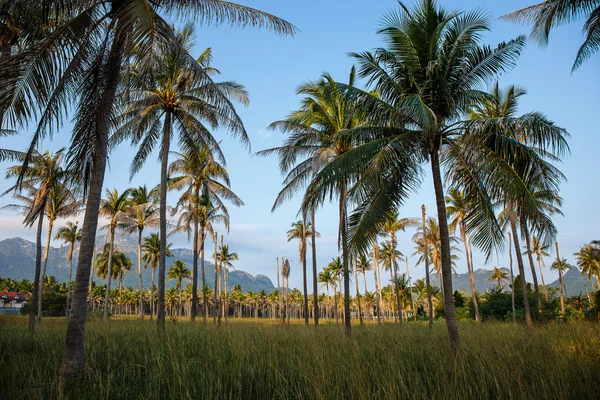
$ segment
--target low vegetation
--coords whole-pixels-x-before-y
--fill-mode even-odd
[[[156,336],[156,324],[125,319],[113,320],[109,324],[93,318],[86,326],[85,350],[87,367],[82,376],[61,395],[57,381],[64,341],[65,320],[48,318],[34,335],[27,332],[27,320],[23,317],[1,317],[0,322],[0,351],[4,372],[0,392],[4,398],[71,398],[84,399],[107,398],[267,398],[271,399],[302,398],[338,399],[395,398],[506,398],[592,398],[600,392],[600,331],[599,325],[581,322],[564,324],[552,323],[531,329],[506,323],[461,324],[462,354],[456,364],[452,359],[445,324],[436,322],[430,331],[424,323],[354,326],[352,339],[343,338],[341,325],[327,324],[316,329],[299,323],[285,326],[263,320],[257,322],[232,320],[219,328],[197,324],[193,326],[186,321],[169,322],[164,336]]]

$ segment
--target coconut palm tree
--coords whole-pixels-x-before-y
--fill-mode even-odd
[[[290,313],[289,312],[289,277],[291,270],[289,260],[285,257],[282,262],[282,267],[281,271],[283,280],[282,284],[283,283],[285,287],[285,314],[283,314],[284,320],[287,316],[288,324],[289,324]]]
[[[177,259],[173,263],[169,270],[167,275],[167,279],[176,281],[176,285],[175,289],[179,294],[179,300],[180,308],[183,305],[182,298],[181,284],[183,280],[189,280],[192,276],[190,271],[187,267],[185,263]],[[180,310],[181,315],[181,308]]]
[[[546,251],[549,249],[550,245],[542,242],[538,237],[534,235],[531,240],[531,248],[529,251],[526,246],[524,249],[525,250],[524,254],[535,254],[537,261],[543,288],[544,290],[546,301],[548,300],[548,292],[545,283],[543,274],[544,262],[544,257],[548,257],[551,255]]]
[[[298,94],[304,95],[301,108],[291,113],[286,119],[272,123],[269,129],[277,129],[290,134],[282,146],[262,151],[257,154],[264,155],[278,154],[281,172],[286,175],[283,188],[275,200],[274,209],[291,197],[331,160],[351,149],[351,143],[338,135],[345,130],[359,126],[364,123],[363,113],[356,109],[355,104],[345,98],[340,91],[335,90],[335,80],[326,72],[319,81],[302,84],[297,90]],[[347,318],[345,322],[345,332],[349,337],[351,333],[350,317],[350,279],[348,262],[349,252],[347,245],[347,186],[352,183],[343,175],[337,175],[336,188],[331,193],[337,193],[339,202],[340,224],[339,233],[343,267],[345,300],[344,305]],[[313,203],[303,209],[303,215],[311,214],[311,219],[314,224],[314,210],[329,197],[329,193],[305,190],[305,200],[309,199]],[[354,87],[356,74],[354,66],[350,73],[348,85]],[[313,279],[316,279],[316,251],[313,245]],[[316,234],[311,240],[315,241]]]
[[[221,243],[218,250],[217,256],[217,260],[220,264],[223,272],[224,272],[224,279],[225,301],[225,306],[226,316],[228,313],[228,284],[227,280],[228,274],[228,268],[234,268],[233,261],[239,260],[239,255],[235,252],[230,252],[229,245]]]
[[[572,268],[573,266],[567,262],[565,258],[560,258],[557,253],[557,259],[551,265],[551,269],[559,271],[559,289],[561,304],[561,313],[563,320],[565,317],[565,305],[564,298],[566,290],[564,282],[564,271]],[[558,251],[558,243],[556,246]]]
[[[128,234],[137,233],[138,245],[137,253],[138,259],[139,304],[140,310],[140,320],[144,319],[143,281],[142,268],[142,248],[143,232],[145,228],[158,226],[158,218],[156,206],[156,197],[154,192],[147,189],[146,185],[131,189],[129,207],[118,225]]]
[[[17,184],[8,189],[4,194],[16,191],[17,198],[27,203],[27,208],[22,210],[24,217],[24,223],[25,227],[31,227],[37,219],[38,223],[36,238],[36,265],[34,279],[34,289],[32,294],[28,328],[32,333],[35,329],[35,315],[38,310],[38,321],[41,317],[41,310],[39,306],[36,311],[36,305],[40,304],[42,299],[41,292],[43,288],[43,280],[41,276],[42,263],[41,238],[43,223],[53,189],[62,185],[68,173],[63,167],[64,157],[64,148],[53,154],[48,152],[40,153],[36,151],[32,152],[29,164],[20,164],[7,168],[6,179],[18,178]],[[24,188],[31,197],[29,200],[18,193]],[[17,159],[23,163],[24,156]]]
[[[121,306],[122,294],[122,280],[125,273],[130,270],[132,264],[130,259],[128,258],[123,250],[115,250],[111,243],[106,243],[101,254],[99,254],[95,261],[96,272],[97,276],[107,280],[108,283],[113,279],[119,279],[119,306]],[[105,296],[105,310],[110,301],[110,296],[107,300]],[[112,270],[112,274],[108,272]]]
[[[172,177],[168,180],[170,189],[186,189],[177,205],[180,206],[185,202],[189,211],[184,219],[188,221],[183,225],[188,233],[189,240],[191,230],[193,238],[193,285],[191,315],[191,320],[194,321],[197,313],[197,292],[198,258],[200,252],[201,264],[202,288],[206,287],[204,264],[204,247],[207,233],[212,235],[212,222],[223,222],[228,230],[229,214],[222,200],[227,200],[238,206],[244,205],[243,201],[231,190],[229,176],[224,166],[215,160],[208,148],[192,145],[185,153],[175,153],[179,157],[169,165],[169,173]],[[206,323],[207,311],[207,304],[204,300],[203,307],[203,322]]]
[[[66,314],[66,318],[69,319],[70,307],[72,272],[72,267],[73,255],[76,245],[81,239],[81,230],[78,226],[78,223],[75,223],[68,221],[64,227],[59,228],[55,237],[55,240],[62,240],[64,244],[69,246],[67,258],[69,266],[69,271],[67,285]]]
[[[169,156],[170,148],[175,134],[178,134],[181,147],[188,150],[203,146],[218,151],[218,144],[206,124],[214,129],[221,127],[225,128],[249,147],[249,140],[242,122],[230,100],[247,100],[246,94],[240,86],[234,82],[213,83],[208,76],[205,65],[200,62],[190,65],[187,53],[180,49],[192,48],[193,27],[187,25],[178,36],[179,45],[174,52],[170,46],[163,46],[160,50],[161,57],[155,60],[142,59],[137,66],[139,71],[135,73],[143,77],[145,69],[150,68],[149,79],[140,79],[135,88],[127,93],[131,100],[119,120],[120,126],[114,137],[117,143],[130,137],[132,145],[139,145],[138,151],[132,162],[130,170],[133,177],[142,167],[148,156],[160,140],[161,157],[161,174],[159,196],[161,243],[166,242],[167,230],[166,210]],[[164,259],[159,263],[158,294],[158,319],[159,330],[164,330],[164,278],[165,270]]]
[[[502,288],[502,282],[509,282],[507,273],[501,269],[494,267],[492,271],[492,272],[491,276],[487,278],[487,281],[490,282],[497,281],[498,288],[501,292]]]
[[[600,289],[600,247],[598,244],[590,243],[581,247],[575,254],[577,262],[577,266],[581,269],[582,275],[586,275],[591,284],[591,288],[592,292],[595,292],[594,287],[594,276],[595,276],[599,285],[599,291]]]
[[[327,298],[330,299],[329,287],[334,287],[334,295],[336,291],[337,279],[336,277],[330,268],[326,267],[318,275],[318,282],[322,283],[320,290],[324,287],[326,288]],[[326,311],[325,317],[328,318],[328,314]],[[337,309],[336,311],[336,317],[337,315]]]
[[[600,46],[600,3],[594,0],[590,1],[568,0],[546,0],[534,5],[524,8],[503,16],[502,18],[506,20],[521,23],[528,23],[533,24],[531,35],[532,38],[542,45],[546,45],[548,43],[551,30],[556,27],[584,17],[587,18],[582,29],[586,33],[586,37],[582,45],[580,46],[572,68],[572,72],[579,68],[582,64],[598,50]]]
[[[96,0],[81,2],[72,0],[44,2],[43,8],[26,1],[2,1],[2,9],[11,15],[21,14],[24,20],[28,19],[40,27],[56,22],[57,27],[23,51],[0,60],[0,101],[15,121],[24,124],[33,118],[38,122],[25,162],[31,161],[31,156],[41,140],[59,129],[68,110],[76,109],[73,138],[69,152],[69,167],[76,167],[86,184],[87,192],[86,215],[82,228],[82,239],[73,296],[73,314],[69,321],[61,376],[68,377],[81,371],[84,365],[83,340],[89,278],[108,151],[108,139],[118,102],[117,93],[120,86],[127,86],[128,82],[121,79],[121,71],[126,61],[137,51],[145,55],[159,47],[158,42],[178,48],[171,26],[163,17],[169,15],[177,18],[193,16],[206,22],[227,23],[236,26],[252,26],[265,27],[281,34],[294,34],[295,27],[272,15],[241,5],[218,0],[190,2],[178,0],[166,3],[154,2],[141,7],[135,0],[118,1],[106,7],[106,1]],[[30,18],[42,11],[40,19]],[[189,65],[194,60],[188,55]]]
[[[307,290],[307,282],[306,249],[308,238],[313,236],[313,231],[311,222],[306,222],[306,216],[303,214],[303,220],[292,223],[292,229],[287,231],[287,236],[288,242],[297,239],[299,240],[299,257],[303,270],[303,282],[304,304],[304,312],[305,324],[309,325],[308,295]],[[315,232],[316,237],[320,237],[320,233]]]
[[[160,238],[157,233],[153,233],[148,237],[144,238],[144,242],[142,247],[143,253],[142,259],[144,263],[144,268],[151,267],[151,278],[150,301],[151,310],[150,317],[152,319],[155,313],[155,298],[154,294],[155,286],[155,271],[159,263],[161,249],[160,242]],[[168,243],[166,246],[166,257],[173,257],[173,254],[170,249],[172,244]]]
[[[371,261],[366,254],[362,254],[357,258],[357,262],[356,267],[357,273],[359,273],[363,274],[364,286],[365,293],[367,293],[367,287],[366,274],[367,272],[372,270],[373,268],[371,264]]]
[[[341,257],[337,256],[339,257],[332,258],[331,262],[328,264],[327,268],[331,273],[335,280],[336,279],[338,283],[334,287],[334,297],[335,309],[336,323],[338,323],[339,314],[338,301],[338,297],[336,287],[339,287],[341,293],[342,282],[341,281],[343,274],[343,263]],[[346,312],[345,308],[343,312]]]
[[[100,206],[100,215],[109,218],[109,223],[106,227],[108,230],[108,235],[107,242],[109,246],[107,262],[108,262],[107,270],[112,270],[114,243],[114,237],[117,227],[120,223],[128,209],[130,205],[130,201],[129,197],[130,193],[130,189],[127,189],[120,194],[117,189],[110,190],[106,189],[106,199],[102,199]],[[112,275],[108,274],[103,317],[105,321],[108,319],[108,309]]]
[[[470,284],[470,290],[475,312],[475,317],[476,321],[480,322],[479,309],[475,289],[475,283],[472,259],[472,253],[470,252],[466,220],[469,216],[471,207],[466,198],[463,192],[455,188],[449,188],[446,200],[446,207],[450,221],[449,229],[454,232],[458,226],[460,234],[460,236],[465,248],[465,255]]]
[[[392,284],[392,297],[394,300],[393,304],[394,312],[394,319],[396,323],[398,320],[396,313],[397,312],[401,313],[397,307],[399,307],[399,302],[396,298],[397,291],[394,272],[394,266],[397,265],[398,261],[402,261],[404,255],[398,250],[393,246],[391,241],[385,241],[379,250],[379,261],[387,272],[388,270],[390,274],[390,284]]]
[[[418,227],[418,220],[414,218],[399,218],[399,213],[395,211],[387,215],[383,222],[381,229],[385,234],[385,235],[390,237],[390,252],[395,252],[397,240],[396,237],[396,232],[400,231],[400,230],[404,232],[408,227]],[[399,289],[398,286],[398,259],[394,257],[392,259],[393,275],[392,282],[393,282],[396,295],[397,307],[399,314],[399,321],[402,322],[403,318],[400,303],[401,299],[397,294]]]

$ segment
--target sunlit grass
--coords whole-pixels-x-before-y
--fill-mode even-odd
[[[245,398],[287,399],[300,398],[358,399],[405,398],[595,398],[600,391],[600,330],[597,324],[550,324],[528,331],[523,327],[507,324],[461,325],[463,358],[456,364],[451,361],[445,325],[437,322],[432,330],[421,324],[355,326],[351,341],[344,338],[342,327],[331,323],[316,329],[298,323],[281,327],[276,321],[232,320],[219,328],[198,323],[194,326],[185,321],[169,322],[166,334],[159,338],[154,324],[133,319],[121,319],[108,322],[93,320],[86,326],[86,372],[82,378],[66,389],[65,397],[74,399],[111,398]],[[3,369],[0,390],[3,398],[58,398],[56,378],[59,369],[66,324],[63,319],[46,319],[38,332],[32,336],[26,332],[26,318],[0,318],[0,357]]]

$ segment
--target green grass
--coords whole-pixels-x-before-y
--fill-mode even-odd
[[[352,340],[345,340],[342,327],[329,324],[316,330],[299,325],[286,326],[256,321],[232,321],[220,328],[169,322],[165,337],[157,337],[154,323],[131,320],[113,320],[106,324],[93,320],[86,327],[86,372],[65,390],[64,397],[74,399],[217,399],[221,398],[266,399],[388,399],[411,398],[428,399],[541,398],[596,398],[600,392],[600,330],[598,324],[581,323],[544,325],[529,332],[524,327],[507,324],[461,325],[462,361],[455,364],[450,357],[445,325],[438,322],[432,330],[421,324],[355,326]],[[59,369],[66,324],[62,319],[46,319],[36,335],[27,334],[25,317],[2,317],[0,321],[0,398],[58,398],[56,375]]]

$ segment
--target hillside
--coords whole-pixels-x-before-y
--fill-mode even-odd
[[[17,280],[25,279],[32,280],[35,268],[35,244],[19,237],[0,241],[0,276]],[[268,277],[260,274],[255,276],[241,270],[232,270],[229,274],[229,286],[240,284],[245,291],[274,290],[274,286]],[[46,275],[55,277],[59,281],[64,281],[68,279],[67,247],[58,248],[50,247]],[[115,239],[116,248],[123,249],[134,265],[133,270],[124,277],[124,286],[138,287],[137,270],[137,243],[133,237],[117,235]],[[167,267],[171,265],[175,259],[179,259],[186,263],[191,271],[193,259],[192,250],[180,248],[172,250],[174,257],[167,257]],[[212,288],[214,281],[214,264],[205,259],[205,268],[207,284]],[[151,284],[151,271],[146,269],[143,273],[144,288]],[[98,252],[105,241],[104,235],[100,235],[96,241]],[[174,282],[166,281],[167,288],[174,286]],[[100,278],[94,277],[95,283],[101,283]],[[73,265],[75,270],[76,258]]]

